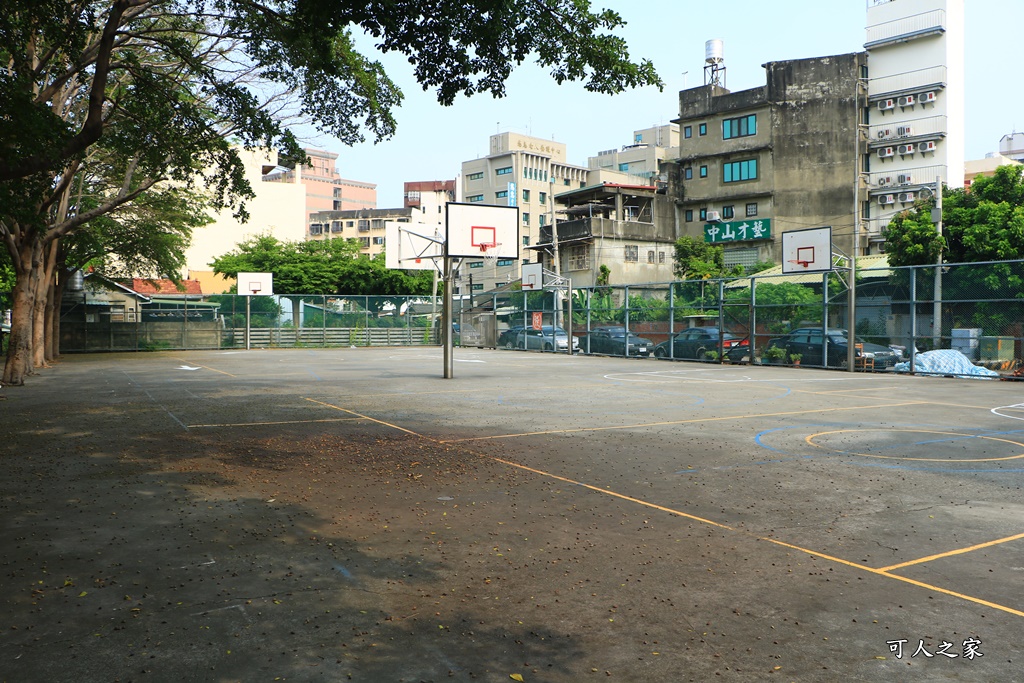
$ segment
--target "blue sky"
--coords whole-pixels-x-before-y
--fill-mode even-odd
[[[506,98],[495,101],[489,94],[458,99],[452,107],[441,107],[432,92],[425,92],[415,83],[408,63],[398,55],[376,55],[406,96],[402,107],[396,111],[398,133],[386,142],[345,147],[335,139],[306,130],[305,144],[339,153],[338,168],[343,177],[377,184],[378,208],[401,207],[403,182],[450,179],[460,172],[461,162],[486,155],[490,134],[512,131],[567,143],[568,162],[585,166],[588,156],[632,142],[632,131],[671,121],[678,115],[678,90],[702,85],[706,40],[723,39],[727,87],[734,91],[764,85],[764,62],[861,51],[866,21],[866,0],[832,0],[826,3],[803,0],[725,0],[715,3],[686,0],[592,0],[592,6],[613,8],[629,23],[619,32],[627,39],[632,59],[651,59],[665,84],[663,92],[648,87],[609,97],[587,93],[579,84],[556,85],[542,69],[527,61],[508,80]],[[1019,87],[1021,62],[1012,31],[1024,6],[1022,0],[966,0],[967,160],[997,151],[1001,136],[1024,128],[1024,91]]]

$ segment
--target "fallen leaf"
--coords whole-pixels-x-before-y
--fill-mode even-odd
[[[516,673],[509,675],[510,679],[521,682],[525,681],[522,675],[517,673]]]

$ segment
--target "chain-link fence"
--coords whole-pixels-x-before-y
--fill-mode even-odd
[[[198,299],[167,297],[134,306],[129,300],[117,303],[82,294],[76,301],[74,295],[63,306],[60,326],[61,352],[239,348],[249,348],[356,346],[400,346],[438,344],[437,330],[433,323],[441,313],[441,298],[423,297],[323,296],[314,295],[264,296],[209,295]],[[247,298],[249,310],[247,326]]]

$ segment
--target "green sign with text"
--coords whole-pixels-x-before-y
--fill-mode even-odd
[[[771,239],[770,219],[753,220],[710,223],[704,225],[704,235],[706,243],[715,243],[754,240]]]

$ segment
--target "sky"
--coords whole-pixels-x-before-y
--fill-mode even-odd
[[[486,94],[459,98],[451,108],[439,105],[433,91],[424,92],[414,79],[410,65],[398,54],[379,55],[369,40],[363,43],[368,55],[379,60],[406,97],[395,113],[398,131],[391,139],[377,144],[367,142],[350,147],[308,128],[296,131],[305,145],[339,153],[337,166],[342,177],[377,184],[377,208],[402,207],[404,182],[453,179],[461,171],[461,162],[486,156],[491,134],[514,131],[567,144],[568,163],[586,166],[587,158],[601,151],[631,144],[633,131],[668,123],[678,116],[678,91],[704,84],[705,42],[711,39],[723,39],[727,86],[732,92],[765,85],[764,62],[858,52],[864,44],[867,0],[832,0],[823,3],[804,0],[724,0],[714,3],[689,0],[591,0],[593,7],[615,9],[628,24],[616,32],[627,40],[631,60],[651,59],[666,87],[660,92],[653,87],[630,90],[615,96],[588,94],[580,83],[555,84],[546,71],[528,61],[511,74],[503,100]],[[1011,29],[1018,24],[1023,0],[966,0],[966,159],[975,160],[998,150],[1000,137],[1024,128],[1024,89],[1020,88],[1020,57]]]

